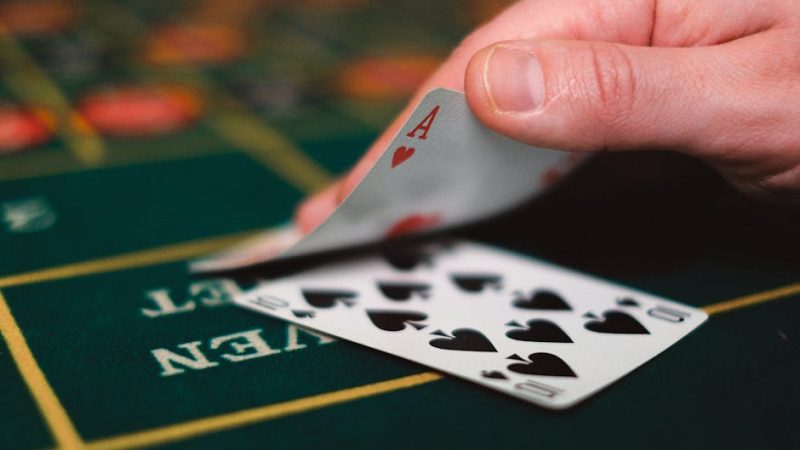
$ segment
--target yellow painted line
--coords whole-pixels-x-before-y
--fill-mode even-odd
[[[200,91],[207,100],[210,110],[207,120],[210,127],[222,138],[248,154],[255,160],[268,168],[302,191],[309,193],[316,192],[332,182],[331,174],[309,157],[289,139],[262,120],[249,113],[236,99],[218,94],[223,90],[218,87],[213,80],[200,71],[187,68],[170,73],[170,78],[178,80]]]
[[[125,449],[146,447],[196,437],[202,435],[240,427],[255,423],[302,413],[339,404],[414,387],[442,379],[443,375],[433,372],[426,372],[418,374],[312,396],[270,405],[209,417],[187,422],[94,441],[87,443],[89,449]]]
[[[34,357],[1,292],[0,295],[0,331],[9,349],[10,353],[41,412],[59,448],[70,449],[80,448],[84,445],[82,440]]]
[[[91,126],[74,112],[70,103],[57,86],[28,54],[0,22],[0,59],[5,67],[18,68],[14,71],[6,71],[3,77],[11,89],[26,102],[50,108],[57,118],[56,129],[76,158],[83,163],[91,166],[101,164],[106,156],[105,145]],[[80,130],[75,128],[79,124]]]
[[[707,314],[712,315],[723,313],[755,305],[788,297],[793,295],[800,294],[800,283],[796,283],[790,285],[733,299],[705,306],[702,308]]]
[[[82,276],[135,268],[189,259],[223,249],[265,230],[252,230],[246,232],[198,240],[165,246],[147,250],[129,253],[50,268],[13,275],[0,278],[0,288]]]
[[[325,169],[308,156],[289,139],[269,124],[251,114],[236,100],[231,97],[224,97],[218,93],[222,91],[214,81],[201,72],[187,68],[170,72],[169,79],[178,80],[198,90],[207,101],[209,112],[206,120],[211,129],[220,137],[248,155],[256,161],[281,177],[300,190],[308,194],[322,189],[333,181],[332,175]],[[162,77],[138,73],[137,78],[148,78],[158,83]]]
[[[144,155],[140,152],[132,152],[122,158],[109,159],[102,166],[92,167],[80,166],[71,161],[65,164],[63,157],[59,159],[43,154],[40,160],[13,167],[7,164],[4,169],[12,168],[5,173],[0,174],[0,181],[8,181],[39,178],[57,175],[76,173],[84,173],[115,168],[140,166],[148,164],[194,160],[219,155],[241,154],[241,152],[233,149],[215,148],[209,150],[204,149],[199,152],[191,151],[183,152],[179,151],[150,155]]]
[[[209,123],[215,131],[228,141],[245,151],[257,161],[263,164],[300,189],[307,193],[315,192],[329,184],[332,180],[332,176],[323,168],[294,146],[292,142],[276,131],[250,115],[233,113],[229,111],[222,111],[209,119]]]

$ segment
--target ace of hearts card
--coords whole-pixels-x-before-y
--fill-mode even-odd
[[[462,93],[443,89],[436,89],[427,94],[362,181],[325,222],[304,237],[291,226],[264,234],[220,255],[194,262],[191,269],[199,272],[234,269],[267,261],[300,256],[366,244],[403,235],[441,229],[482,219],[511,208],[535,196],[554,184],[584,159],[583,155],[529,146],[502,136],[485,127],[473,116]]]

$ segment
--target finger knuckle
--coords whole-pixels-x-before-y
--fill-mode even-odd
[[[606,127],[611,127],[626,120],[633,113],[639,82],[636,77],[635,67],[630,57],[623,49],[613,45],[592,45],[587,47],[580,59],[584,87],[587,96],[594,100],[590,103],[594,110],[594,117]]]

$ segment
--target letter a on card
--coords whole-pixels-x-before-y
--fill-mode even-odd
[[[440,105],[437,105],[429,114],[410,132],[406,135],[407,137],[416,138],[421,140],[425,140],[430,129],[440,109]],[[420,129],[422,132],[417,138],[416,134]]]

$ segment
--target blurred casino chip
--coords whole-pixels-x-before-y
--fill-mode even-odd
[[[10,104],[0,104],[0,155],[15,153],[35,147],[46,142],[53,136],[54,128],[54,118],[49,112],[38,108],[24,108]]]
[[[439,57],[427,54],[413,54],[409,55],[371,56],[351,61],[341,68],[336,78],[336,83],[339,93],[345,96],[361,100],[385,101],[392,100],[400,100],[408,98],[416,89],[435,69],[441,61]]]
[[[196,92],[184,87],[172,85],[155,85],[151,86],[120,86],[108,87],[84,96],[78,103],[78,110],[82,118],[102,134],[110,136],[127,137],[159,135],[183,128],[192,123],[201,115],[202,102]]]
[[[242,29],[229,24],[215,23],[195,23],[188,22],[177,24],[165,25],[155,29],[147,41],[144,52],[144,59],[148,62],[155,65],[209,65],[227,62],[242,56],[246,50],[247,44],[245,33]]]

